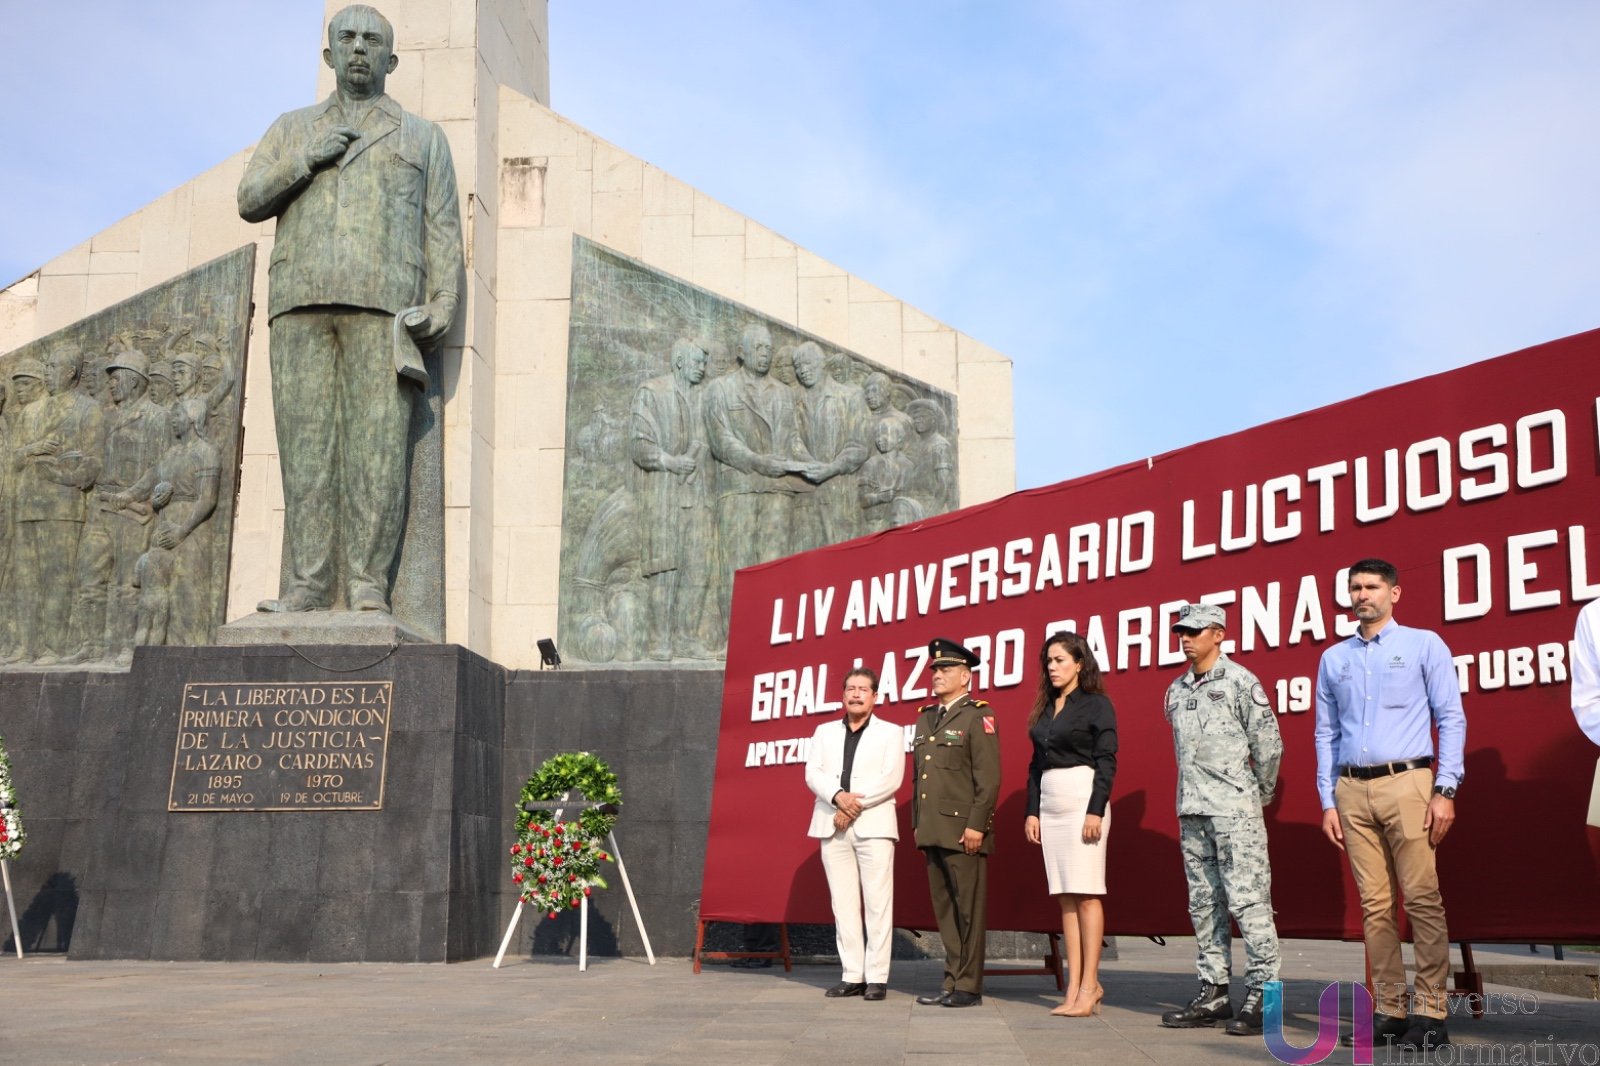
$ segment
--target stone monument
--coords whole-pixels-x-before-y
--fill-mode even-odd
[[[627,800],[622,832],[658,950],[687,954],[705,837],[732,569],[841,538],[877,532],[1012,490],[1010,363],[1001,355],[549,110],[545,0],[428,0],[378,12],[327,0],[322,104],[281,116],[255,148],[247,148],[0,291],[0,566],[0,703],[33,840],[11,876],[27,906],[22,937],[35,947],[47,926],[76,957],[443,961],[491,954],[517,897],[503,866],[519,788],[553,751],[591,750],[617,770]],[[595,901],[591,947],[602,953],[637,949],[609,894]],[[577,933],[565,920],[540,924],[534,950],[568,951]],[[537,639],[556,635],[569,669],[538,672]]]

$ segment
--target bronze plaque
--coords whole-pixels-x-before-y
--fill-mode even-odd
[[[320,683],[316,682],[248,683],[188,683],[179,717],[169,801],[169,811],[378,810],[382,805],[393,682]]]

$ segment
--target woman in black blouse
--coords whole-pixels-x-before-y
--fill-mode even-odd
[[[1105,846],[1110,820],[1108,802],[1116,766],[1117,737],[1114,707],[1105,694],[1098,665],[1084,638],[1074,632],[1052,633],[1041,652],[1038,696],[1028,723],[1034,752],[1029,771],[1026,835],[1030,843],[1042,844],[1049,888],[1060,907],[1069,971],[1066,998],[1051,1014],[1078,1018],[1097,1013],[1104,992],[1097,978],[1104,930]]]

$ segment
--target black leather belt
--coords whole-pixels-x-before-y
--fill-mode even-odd
[[[1340,769],[1341,776],[1361,780],[1372,780],[1412,770],[1430,767],[1433,761],[1432,757],[1421,757],[1413,760],[1368,766],[1345,766]]]

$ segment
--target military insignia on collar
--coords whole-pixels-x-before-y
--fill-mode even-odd
[[[996,730],[994,716],[983,716],[982,721],[984,731],[989,734],[995,734]]]
[[[1218,666],[1212,671],[1211,676],[1218,678],[1223,678],[1226,674],[1226,667]]]

